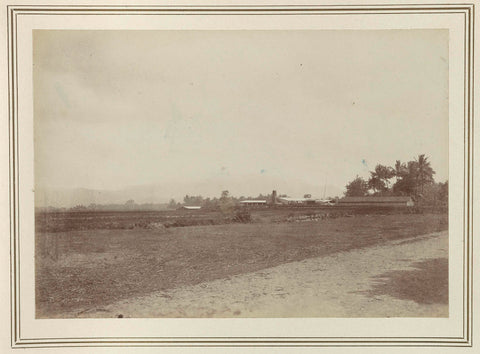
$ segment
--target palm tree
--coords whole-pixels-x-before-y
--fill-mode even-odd
[[[421,189],[421,194],[423,194],[425,184],[434,182],[433,176],[435,172],[432,168],[428,159],[424,154],[420,154],[416,160],[415,158],[416,166],[416,180],[417,192],[418,190],[418,185]]]

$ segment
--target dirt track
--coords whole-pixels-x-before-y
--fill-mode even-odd
[[[151,295],[117,302],[103,308],[92,308],[72,316],[77,317],[144,317],[448,317],[448,279],[442,278],[442,286],[427,283],[439,272],[435,268],[425,271],[419,270],[418,264],[441,261],[441,264],[447,264],[448,252],[448,236],[446,231],[412,238],[389,242],[385,244],[286,264],[256,272],[155,293]],[[429,296],[430,301],[425,301],[415,295],[431,291],[432,287],[438,287],[439,297]],[[402,294],[402,287],[420,286],[419,289],[407,289],[414,295]],[[400,288],[400,294],[394,292],[395,288]],[[398,283],[400,278],[406,284]],[[421,281],[422,277],[428,281]]]

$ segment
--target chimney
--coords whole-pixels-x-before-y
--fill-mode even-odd
[[[272,192],[272,199],[271,203],[274,204],[276,204],[277,200],[277,192],[278,191],[274,190]]]

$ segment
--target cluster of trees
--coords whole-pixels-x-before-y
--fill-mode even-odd
[[[236,204],[241,201],[246,200],[271,200],[273,194],[260,194],[256,197],[248,197],[242,196],[238,197],[232,196],[228,190],[221,191],[220,197],[209,198],[205,198],[200,195],[194,196],[186,195],[183,199],[183,203],[178,202],[174,199],[171,199],[168,204],[168,208],[175,209],[181,206],[200,206],[206,209],[225,209],[231,208]]]
[[[92,203],[87,206],[83,205],[79,205],[69,208],[61,208],[51,207],[37,208],[38,211],[60,212],[65,211],[78,211],[76,212],[96,210],[113,211],[146,210],[154,210],[177,209],[183,206],[201,206],[203,209],[228,211],[233,210],[235,205],[240,201],[245,200],[271,200],[272,196],[271,194],[260,194],[256,197],[238,197],[231,196],[228,190],[221,191],[220,197],[206,198],[200,195],[194,196],[186,195],[183,199],[183,203],[178,202],[174,199],[171,199],[168,204],[158,203],[147,203],[137,204],[132,198],[123,204],[98,204]]]
[[[405,163],[397,160],[393,167],[377,164],[374,171],[370,171],[370,178],[366,180],[358,176],[346,185],[346,189],[345,196],[365,196],[369,195],[380,196],[411,196],[414,200],[437,204],[448,202],[448,181],[443,183],[435,183],[434,176],[435,172],[425,154],[422,154],[413,160]]]

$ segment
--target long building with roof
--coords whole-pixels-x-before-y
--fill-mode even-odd
[[[411,197],[407,196],[390,196],[386,197],[374,196],[367,196],[363,197],[345,197],[337,201],[339,206],[377,206],[400,207],[409,207],[414,206],[414,202]]]

